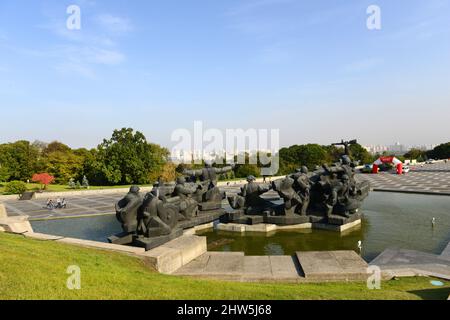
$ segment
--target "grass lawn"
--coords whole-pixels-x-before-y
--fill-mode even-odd
[[[78,247],[52,242],[27,239],[18,235],[0,233],[0,299],[195,299],[237,299],[267,299],[271,300],[286,299],[446,299],[450,293],[450,282],[445,283],[445,287],[438,288],[431,286],[429,278],[406,278],[383,282],[381,290],[367,290],[365,283],[286,284],[274,284],[240,283],[199,280],[163,275],[151,270],[140,259],[121,254]],[[66,288],[67,268],[71,265],[78,265],[81,269],[81,290],[70,291]]]

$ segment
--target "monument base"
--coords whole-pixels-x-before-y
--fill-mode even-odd
[[[168,235],[149,238],[141,237],[135,237],[133,240],[133,246],[141,247],[148,251],[162,245],[183,235],[183,230],[181,229],[176,229],[172,231],[172,233]]]
[[[110,243],[120,245],[127,245],[132,243],[133,241],[133,234],[124,232],[108,237],[109,244]]]
[[[277,216],[266,216],[264,220],[266,224],[267,223],[279,225],[297,225],[306,223],[310,222],[310,218],[308,216],[304,216],[293,214],[295,215]]]
[[[348,217],[341,216],[337,215],[331,215],[328,219],[328,224],[342,226],[342,225],[346,225],[353,222],[361,219],[362,217],[363,216],[359,213],[354,213],[356,214],[353,214]]]
[[[278,230],[288,227],[300,226],[333,231],[341,232],[353,228],[361,223],[362,215],[361,213],[352,214],[348,216],[332,215],[328,217],[319,213],[310,215],[302,216],[297,214],[273,216],[265,214],[263,215],[248,215],[244,214],[243,210],[237,210],[228,213],[221,218],[222,230],[241,232],[250,231],[246,226],[252,226],[273,225],[274,227],[269,228],[271,231]],[[230,224],[229,228],[225,225]],[[240,224],[244,227],[239,228]]]

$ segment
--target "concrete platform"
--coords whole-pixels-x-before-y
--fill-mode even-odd
[[[222,231],[235,232],[239,233],[252,232],[257,232],[268,233],[278,231],[283,231],[305,229],[316,229],[333,231],[342,233],[355,228],[360,227],[361,223],[360,219],[352,222],[344,225],[333,225],[322,223],[305,223],[293,225],[287,225],[265,224],[266,223],[252,225],[248,224],[232,223],[221,223],[216,225],[216,229]]]
[[[450,260],[445,256],[436,255],[412,250],[408,250],[391,248],[392,249],[387,249],[371,262],[370,265],[380,267],[384,276],[389,277],[420,276],[430,276],[447,280],[450,280]]]
[[[31,225],[28,220],[28,216],[16,216],[12,217],[4,216],[2,219],[0,216],[0,231],[21,234],[28,233],[32,233],[33,231]]]
[[[360,227],[361,223],[362,223],[361,218],[357,220],[343,225],[336,225],[321,223],[312,223],[312,227],[313,229],[326,230],[338,232],[344,232],[355,228]]]
[[[141,254],[139,255],[144,258],[144,260],[161,273],[170,274],[188,264],[193,260],[203,255],[207,252],[207,244],[206,237],[202,237],[193,235],[185,235],[161,246]]]
[[[321,280],[327,280],[348,281],[367,280],[368,276],[367,271],[368,264],[354,251],[327,251],[321,252],[313,251],[311,252],[297,252],[297,257],[304,275],[306,279]]]
[[[241,252],[207,252],[190,263],[177,270],[174,275],[188,276],[197,278],[227,280],[247,282],[273,282],[277,281],[290,282],[297,282],[302,281],[299,271],[298,264],[295,257],[287,256],[246,256]]]

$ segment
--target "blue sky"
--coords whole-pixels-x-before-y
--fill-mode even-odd
[[[169,146],[172,131],[178,128],[192,129],[194,120],[202,120],[206,128],[255,128],[280,129],[281,145],[314,142],[328,144],[337,139],[358,137],[363,144],[391,144],[398,141],[408,144],[426,144],[446,142],[450,137],[450,2],[445,0],[399,0],[395,1],[333,0],[302,1],[296,0],[178,0],[152,1],[144,0],[122,1],[115,0],[45,1],[1,0],[0,8],[0,143],[21,139],[50,141],[60,140],[74,147],[93,147],[116,128],[130,126],[145,133],[149,140]],[[366,26],[367,8],[372,3],[381,7],[382,30],[369,31]],[[66,8],[74,3],[81,7],[81,30],[68,30]]]

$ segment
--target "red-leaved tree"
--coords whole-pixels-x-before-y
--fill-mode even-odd
[[[39,183],[44,187],[41,189],[45,190],[49,184],[51,184],[54,180],[55,178],[49,174],[47,173],[41,173],[37,174],[34,174],[31,181]]]

